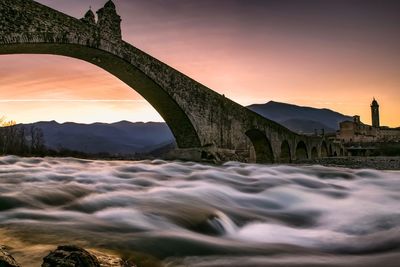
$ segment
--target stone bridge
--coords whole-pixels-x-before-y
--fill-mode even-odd
[[[178,147],[179,156],[196,160],[216,158],[223,161],[230,160],[265,163],[274,162],[289,162],[300,159],[308,159],[341,154],[341,147],[321,137],[313,137],[296,134],[286,128],[255,113],[206,87],[122,40],[120,24],[121,20],[112,1],[108,1],[103,8],[97,11],[97,18],[90,9],[81,20],[74,18],[31,0],[0,0],[0,54],[46,54],[66,56],[82,60],[98,66],[118,78],[140,94],[159,112],[175,136]]]

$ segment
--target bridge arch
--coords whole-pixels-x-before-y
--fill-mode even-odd
[[[268,139],[264,133],[259,130],[255,129],[251,129],[253,130],[249,130],[244,134],[250,139],[254,149],[256,158],[256,163],[274,163],[274,155],[270,141]]]
[[[306,144],[302,141],[299,141],[296,147],[296,160],[304,160],[309,158],[308,155],[307,148]]]
[[[268,138],[273,137],[273,149],[279,152],[279,138],[284,135],[291,146],[292,159],[296,157],[295,142],[301,140],[309,144],[317,138],[301,135],[297,135],[281,125],[257,114],[205,86],[122,40],[120,24],[121,18],[117,13],[114,5],[106,5],[100,10],[97,20],[90,16],[79,19],[69,16],[31,0],[1,0],[0,8],[0,54],[45,54],[65,56],[87,61],[107,71],[135,90],[147,100],[163,118],[173,133],[179,148],[192,148],[181,150],[183,157],[197,159],[202,152],[214,154],[224,161],[229,160],[250,161],[252,152],[256,151],[258,162],[273,162],[275,158]],[[248,129],[264,129],[260,132],[249,132],[245,134]],[[305,153],[308,159],[308,149]]]
[[[155,109],[163,118],[171,130],[175,138],[179,148],[201,147],[201,143],[197,131],[181,105],[178,104],[173,97],[172,97],[147,75],[128,62],[108,52],[79,44],[56,43],[33,43],[15,44],[9,45],[0,43],[0,55],[11,54],[42,54],[64,56],[81,60],[96,65],[119,79],[137,92],[152,105]]]
[[[281,163],[290,163],[291,161],[291,153],[289,144],[287,140],[284,140],[281,145],[280,159],[279,159]]]

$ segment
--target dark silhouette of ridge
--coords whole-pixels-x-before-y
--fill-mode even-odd
[[[110,124],[106,123],[100,123],[84,124],[69,122],[61,124],[55,121],[45,122],[43,121],[30,124],[25,124],[26,127],[34,126],[41,129],[44,135],[45,144],[48,149],[59,150],[65,149],[73,151],[78,151],[91,154],[104,153],[108,153],[116,155],[131,155],[137,153],[147,153],[169,144],[174,143],[174,138],[166,123],[154,122],[145,123],[141,122],[134,123],[126,121],[122,121]]]
[[[101,123],[83,124],[71,122],[67,122],[61,124],[53,120],[47,122],[43,121],[25,125],[29,127],[34,126],[39,128],[43,131],[46,148],[58,151],[65,149],[73,151],[77,151],[90,154],[107,153],[114,155],[124,155],[143,154],[156,155],[174,148],[176,145],[174,137],[171,132],[166,123],[160,122],[137,122],[133,123],[125,120],[113,123]],[[303,133],[313,133],[316,128],[320,132],[323,128],[326,133],[335,132],[338,128],[339,122],[353,118],[328,109],[320,109],[270,101],[265,104],[255,104],[247,107],[250,109],[269,119],[275,121],[296,132]]]
[[[246,107],[266,118],[270,119],[279,123],[293,131],[300,133],[314,133],[315,128],[319,131],[323,128],[327,133],[334,132],[339,129],[339,122],[347,120],[352,120],[352,117],[327,109],[320,109],[316,108],[299,106],[290,104],[271,101],[264,104],[254,104]]]

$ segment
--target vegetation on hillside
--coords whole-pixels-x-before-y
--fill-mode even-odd
[[[31,127],[26,127],[18,124],[13,120],[7,121],[4,116],[0,118],[0,154],[10,154],[27,156],[36,155],[43,155],[45,151],[43,132],[38,128],[33,126]]]

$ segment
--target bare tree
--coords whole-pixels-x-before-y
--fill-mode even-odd
[[[30,138],[31,142],[30,147],[32,155],[33,154],[39,154],[43,153],[45,147],[44,142],[44,135],[42,130],[32,125],[30,128]]]
[[[34,126],[33,125],[28,128],[23,125],[16,125],[16,121],[6,121],[5,117],[0,117],[0,153],[3,154],[28,155],[41,155],[45,152],[44,137],[43,132],[41,129]]]

